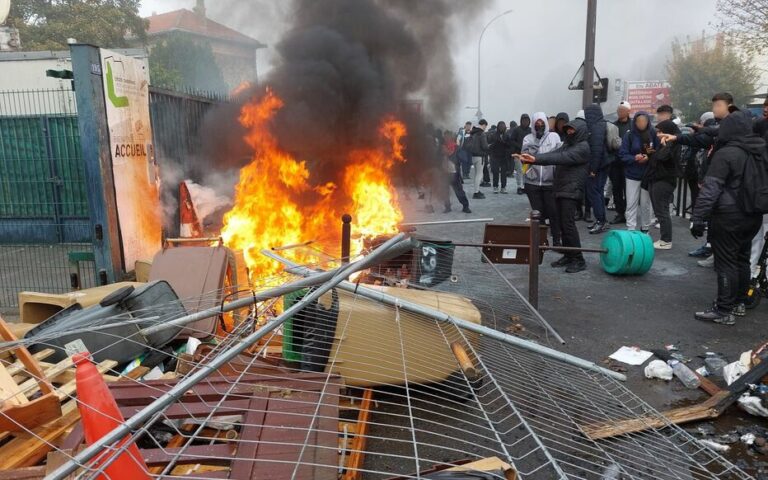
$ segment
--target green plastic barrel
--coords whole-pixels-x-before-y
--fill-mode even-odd
[[[648,272],[653,263],[655,253],[651,237],[644,233],[637,231],[612,230],[604,236],[601,247],[607,251],[600,254],[600,258],[603,269],[608,273],[614,275],[642,275]]]
[[[293,333],[292,318],[288,318],[283,324],[283,336],[282,351],[283,359],[287,361],[301,361],[301,356],[299,352],[297,352],[293,345]],[[285,311],[302,298],[308,293],[308,289],[302,289],[285,295],[283,299],[284,309]]]

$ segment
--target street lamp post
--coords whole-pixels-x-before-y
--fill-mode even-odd
[[[477,110],[476,115],[478,119],[482,118],[481,103],[481,45],[484,34],[490,25],[498,19],[504,16],[513,12],[514,11],[510,9],[499,14],[490,20],[484,27],[481,32],[478,42],[478,67],[477,72],[478,76],[477,93]]]

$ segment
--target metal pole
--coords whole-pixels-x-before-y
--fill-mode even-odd
[[[441,221],[414,222],[402,223],[398,226],[417,226],[440,225],[452,224],[473,223],[491,222],[495,218],[479,218],[477,219],[449,220]]]
[[[176,385],[140,411],[85,449],[46,477],[49,480],[62,480],[100,453],[109,445],[121,440],[134,429],[138,428],[152,416],[178,399],[197,384],[230,360],[234,358],[301,310],[308,304],[314,301],[336,286],[352,273],[367,268],[379,260],[380,256],[404,239],[404,234],[399,234],[383,244],[369,255],[359,261],[349,264],[335,272],[331,280],[311,292],[298,302],[260,329],[249,335],[230,349],[215,357],[210,362],[180,381]]]
[[[539,273],[540,251],[539,247],[540,241],[540,225],[541,213],[534,209],[530,214],[529,246],[530,245],[528,258],[529,268],[529,276],[528,293],[529,303],[538,311],[539,281]]]
[[[596,4],[597,0],[588,0],[587,15],[586,38],[584,69],[584,81],[583,98],[582,103],[584,108],[593,103],[594,81],[595,42],[596,32]]]
[[[341,258],[342,264],[348,264],[350,260],[351,250],[351,225],[352,217],[348,214],[344,214],[342,217],[342,226],[341,249]]]
[[[405,300],[365,286],[345,281],[338,285],[339,289],[413,313],[456,325],[465,330],[481,334],[508,344],[522,348],[562,362],[602,374],[621,381],[626,381],[626,376],[602,367],[590,361],[531,342],[463,319],[451,316],[441,311],[416,303]],[[262,250],[262,254],[279,261],[285,265],[288,272],[298,275],[312,275],[314,271],[283,258],[273,252]]]
[[[315,275],[271,289],[254,293],[247,297],[229,302],[222,307],[218,306],[199,311],[180,318],[151,326],[140,331],[141,335],[148,336],[169,328],[175,328],[227,312],[246,307],[258,302],[288,294],[301,289],[318,285],[330,280],[341,271],[344,267]],[[392,248],[388,249],[386,257],[396,256],[413,249],[414,242],[409,239],[395,244]],[[399,234],[396,238],[400,238],[404,234]],[[385,256],[381,253],[380,257]]]
[[[484,34],[490,25],[498,19],[514,11],[510,9],[497,15],[497,16],[493,18],[486,24],[481,32],[478,42],[478,49],[477,72],[477,110],[476,115],[478,120],[482,119],[481,102],[481,45]]]

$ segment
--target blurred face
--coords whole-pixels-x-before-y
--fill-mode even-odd
[[[722,100],[718,100],[712,103],[712,110],[714,114],[715,118],[719,120],[725,118],[729,113],[729,105],[726,101]]]
[[[574,135],[576,131],[574,128],[568,127],[566,130],[566,135],[571,136],[573,136]]]
[[[561,119],[556,121],[556,131],[561,132],[562,132],[563,129],[566,123],[565,121]]]
[[[552,131],[554,131],[556,126],[556,119],[553,117],[552,117],[548,119],[549,129]]]
[[[617,109],[618,120],[625,121],[629,118],[630,110],[625,107],[621,106]]]
[[[668,112],[659,112],[656,114],[656,118],[658,122],[669,120],[672,118],[672,114]]]
[[[544,133],[546,128],[545,123],[542,119],[537,119],[534,125],[534,130],[539,138],[541,138],[542,137]]]
[[[469,133],[471,131],[472,125],[473,124],[469,123],[470,122],[466,123],[464,128],[465,132]]]
[[[768,119],[768,104],[767,104],[763,106],[763,117],[767,119]]]
[[[646,116],[642,115],[636,118],[636,125],[639,130],[643,131],[647,129],[648,127],[648,119]]]
[[[479,128],[483,129],[481,130],[485,130],[489,127],[488,126],[487,124],[479,124]]]

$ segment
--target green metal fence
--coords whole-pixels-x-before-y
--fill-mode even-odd
[[[84,261],[92,251],[88,205],[80,147],[75,96],[71,90],[31,90],[27,91],[0,91],[0,308],[16,307],[18,291],[31,290],[55,293],[72,290],[71,274],[79,272],[79,284],[84,287],[95,285],[92,261]]]

